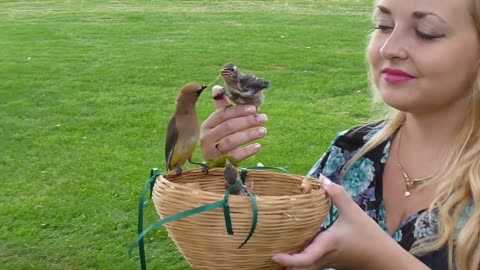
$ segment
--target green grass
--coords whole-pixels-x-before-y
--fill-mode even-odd
[[[151,167],[164,167],[164,142],[166,125],[173,108],[177,90],[187,82],[196,81],[208,84],[215,79],[222,64],[229,61],[237,63],[243,70],[271,80],[272,86],[268,91],[261,111],[268,115],[268,136],[261,140],[263,151],[241,164],[245,166],[261,163],[287,167],[292,173],[305,174],[326,148],[337,132],[367,120],[371,115],[364,53],[367,35],[371,27],[370,18],[371,0],[285,1],[132,1],[1,1],[0,8],[0,263],[2,269],[138,269],[138,257],[130,258],[126,255],[127,246],[135,235],[138,197]],[[188,269],[187,265],[162,229],[147,235],[147,256],[151,269]],[[201,97],[197,105],[200,119],[205,119],[213,110],[213,104],[208,94]],[[147,224],[157,218],[151,204],[147,209]],[[195,157],[201,159],[197,150]]]

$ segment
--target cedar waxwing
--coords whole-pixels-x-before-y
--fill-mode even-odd
[[[221,71],[221,76],[223,77],[225,84],[221,93],[213,99],[220,99],[224,93],[234,104],[248,104],[255,105],[258,111],[264,100],[263,90],[270,86],[269,82],[261,78],[251,75],[241,73],[237,66],[231,63],[226,63]]]
[[[192,160],[192,156],[199,138],[199,129],[198,118],[195,106],[199,97],[206,86],[196,83],[189,83],[182,88],[176,100],[176,109],[168,124],[165,148],[166,166],[167,171],[175,170],[178,176],[182,173],[182,165],[187,161],[190,163],[202,166],[203,170],[208,172],[208,168],[205,164],[194,162]]]
[[[225,180],[225,188],[226,190],[231,186],[237,183],[243,186],[243,183],[237,170],[229,161],[230,160],[226,159],[225,164],[224,178]],[[243,196],[247,195],[247,194],[244,189],[240,188],[236,188],[230,192],[230,194],[237,195],[243,195]]]

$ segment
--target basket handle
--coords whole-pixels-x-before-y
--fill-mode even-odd
[[[128,252],[129,257],[134,248],[138,245],[141,269],[146,270],[146,261],[144,245],[144,238],[147,233],[160,227],[167,223],[193,215],[218,208],[223,207],[227,233],[231,235],[234,234],[231,221],[230,210],[228,203],[230,194],[233,190],[243,189],[249,196],[252,202],[252,208],[253,212],[252,223],[249,234],[243,243],[237,248],[241,248],[246,244],[253,234],[255,230],[258,218],[258,208],[255,195],[244,186],[238,183],[235,184],[229,187],[225,192],[224,198],[219,201],[192,209],[184,211],[157,221],[144,230],[143,229],[143,208],[149,200],[145,198],[147,191],[150,190],[150,194],[152,194],[152,190],[156,179],[160,174],[156,168],[151,170],[150,178],[149,179],[144,186],[139,202],[138,225],[138,237],[129,245]]]

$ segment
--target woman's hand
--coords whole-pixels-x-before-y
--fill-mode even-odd
[[[402,269],[429,269],[399,245],[385,232],[353,201],[344,188],[331,182],[330,180],[324,177],[323,186],[330,197],[333,203],[337,207],[339,214],[339,218],[331,227],[317,236],[310,245],[305,248],[303,252],[291,255],[285,254],[275,254],[272,259],[279,264],[293,270],[316,270],[331,267],[342,269],[387,269],[391,270]]]
[[[215,100],[216,111],[210,115],[210,117],[202,123],[200,133],[200,143],[202,155],[205,160],[211,160],[216,158],[223,154],[230,156],[238,162],[253,155],[258,152],[260,148],[260,144],[256,143],[242,147],[240,147],[262,137],[266,134],[266,129],[259,126],[267,121],[266,115],[262,114],[257,114],[255,106],[247,105],[242,105],[227,107],[230,104],[228,98],[224,95],[221,99]],[[217,94],[212,92],[213,95]]]

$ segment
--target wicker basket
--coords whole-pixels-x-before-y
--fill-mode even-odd
[[[300,252],[308,244],[318,231],[330,208],[330,201],[323,189],[318,189],[306,194],[301,193],[299,189],[304,176],[295,175],[261,170],[248,170],[246,181],[246,186],[254,185],[253,190],[256,196],[258,207],[258,221],[255,232],[247,243],[239,249],[240,245],[244,242],[250,230],[252,222],[252,204],[249,197],[230,195],[229,203],[234,235],[229,235],[226,230],[223,210],[219,208],[165,224],[170,238],[174,241],[179,250],[193,269],[283,269],[271,260],[272,255],[279,252],[293,253]],[[207,175],[200,170],[192,170],[184,171],[180,177],[173,173],[157,178],[153,191],[153,198],[157,212],[162,219],[184,211],[215,202],[223,199],[225,193],[223,176],[224,168],[213,168]]]

